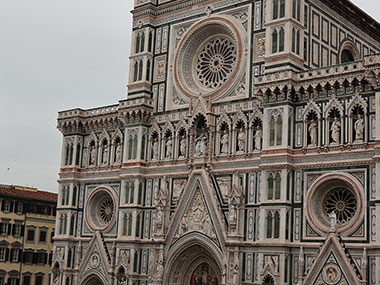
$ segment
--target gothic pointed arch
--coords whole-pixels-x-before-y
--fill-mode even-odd
[[[321,118],[321,111],[319,107],[315,102],[316,101],[310,100],[308,104],[304,107],[303,112],[303,117],[304,121],[305,121],[308,114],[312,111],[314,111],[316,114],[319,121]]]
[[[233,127],[234,129],[237,128],[238,122],[240,121],[244,123],[245,127],[247,126],[247,117],[243,111],[241,110],[240,110],[233,119]]]
[[[223,224],[224,217],[222,213],[219,209],[218,202],[212,192],[216,191],[211,183],[207,173],[203,170],[193,172],[188,182],[183,191],[182,196],[179,201],[178,208],[169,226],[168,233],[166,237],[166,244],[170,247],[179,239],[187,233],[197,232],[206,236],[209,234],[212,238],[213,242],[223,251],[225,251],[225,232]],[[205,232],[204,222],[210,225],[209,229]],[[185,230],[180,226],[185,224],[187,227]]]
[[[319,253],[310,263],[306,272],[306,276],[304,280],[304,284],[337,284],[340,282],[339,284],[368,284],[361,275],[359,270],[349,252],[344,248],[344,244],[340,241],[335,233],[330,233],[322,247],[319,251]]]
[[[103,130],[103,131],[100,136],[99,140],[101,145],[102,145],[104,140],[107,140],[107,142],[110,142],[110,137],[108,132],[104,129]]]
[[[88,142],[88,146],[92,145],[91,144],[92,141],[96,147],[98,144],[98,138],[94,131],[91,131],[90,136]]]
[[[176,133],[178,134],[178,133],[181,129],[185,129],[187,133],[188,129],[188,127],[187,120],[186,120],[183,118],[182,118],[177,125],[175,129]]]
[[[218,119],[217,123],[216,127],[217,125],[217,130],[219,130],[219,129],[223,123],[226,123],[228,126],[230,128],[232,124],[232,121],[228,114],[224,111],[219,119]]]
[[[262,270],[260,275],[261,277],[261,284],[268,285],[279,285],[280,283],[280,276],[279,272],[276,271],[276,268],[273,259],[269,256],[268,256],[265,261],[265,264],[263,270]]]
[[[108,272],[112,271],[110,261],[110,255],[104,243],[100,232],[96,231],[91,240],[88,247],[87,251],[85,255],[82,259],[82,261],[79,267],[79,276],[80,284],[93,284],[88,282],[94,277],[98,279],[104,284],[108,284]]]
[[[114,145],[117,139],[118,138],[119,138],[121,143],[123,142],[123,134],[119,128],[117,128],[114,132],[112,136],[112,142]]]
[[[358,93],[348,102],[347,115],[350,115],[355,107],[358,106],[362,108],[365,114],[367,113],[367,108],[368,104],[367,103]]]
[[[330,114],[330,112],[334,109],[336,109],[340,111],[340,115],[343,116],[344,110],[344,108],[341,102],[334,96],[335,97],[331,98],[327,105],[324,108],[324,116],[327,118]]]
[[[157,122],[154,122],[151,128],[150,129],[149,135],[152,136],[152,135],[155,131],[160,137],[161,133],[161,129],[159,125],[158,126]]]

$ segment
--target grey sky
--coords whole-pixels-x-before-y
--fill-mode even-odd
[[[56,128],[57,111],[78,107],[88,108],[114,104],[126,96],[126,90],[130,44],[131,16],[129,12],[133,7],[133,0],[0,0],[0,179],[0,183],[35,186],[40,189],[56,192],[61,150],[61,135]],[[354,0],[356,4],[376,19],[380,21],[380,2],[376,0]]]

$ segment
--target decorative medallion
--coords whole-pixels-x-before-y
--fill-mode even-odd
[[[91,268],[96,269],[98,267],[99,267],[100,262],[100,258],[98,254],[96,253],[95,253],[91,256],[90,260],[90,264]]]
[[[337,264],[326,264],[322,271],[322,276],[323,280],[326,284],[333,285],[337,284],[341,280],[342,274],[341,270]]]

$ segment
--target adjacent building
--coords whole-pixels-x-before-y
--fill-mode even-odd
[[[134,0],[128,96],[113,105],[90,109],[75,109],[58,112],[58,128],[63,135],[52,281],[56,284],[171,284],[379,284],[380,277],[380,24],[347,0]]]
[[[0,185],[0,201],[1,205],[0,218],[0,285],[44,285],[49,284],[49,278],[51,270],[53,247],[52,239],[54,235],[55,220],[56,214],[57,194],[38,190],[34,188],[26,187],[4,185]]]

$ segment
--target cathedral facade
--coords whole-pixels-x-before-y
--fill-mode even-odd
[[[380,92],[380,25],[348,0],[135,0],[128,92],[128,97],[116,104],[89,110],[77,109],[59,112],[58,127],[63,136],[62,156],[51,284],[137,284],[144,285],[223,284],[378,284],[380,280]]]

